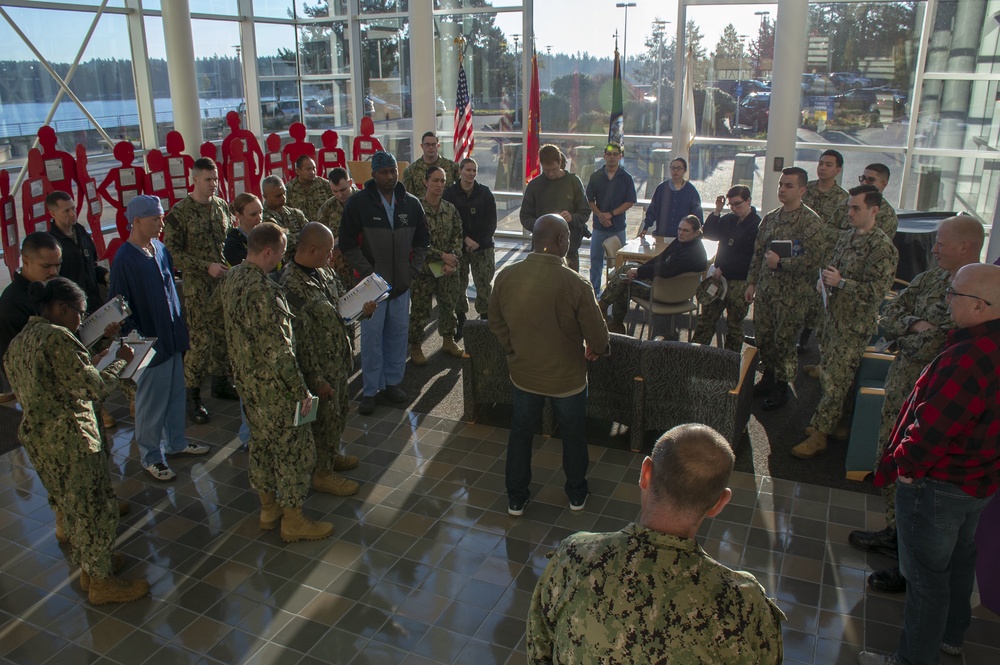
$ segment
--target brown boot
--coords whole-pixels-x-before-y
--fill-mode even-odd
[[[838,424],[836,428],[830,437],[841,441],[849,441],[851,432],[851,422],[847,419],[842,419]]]
[[[332,471],[317,471],[313,474],[312,481],[312,485],[315,490],[319,492],[331,494],[338,496],[350,496],[358,492],[359,486],[357,482],[348,479]]]
[[[442,351],[447,354],[453,357],[460,358],[464,355],[464,349],[456,344],[453,336],[443,336],[442,341]]]
[[[275,492],[259,492],[259,497],[261,502],[260,523],[260,528],[264,530],[272,530],[277,527],[281,516],[281,508],[276,502]]]
[[[409,347],[409,353],[412,364],[416,366],[423,366],[427,364],[427,361],[419,344],[411,344]]]
[[[131,506],[129,502],[125,500],[121,499],[117,499],[118,516],[122,517],[130,512]]]
[[[800,459],[810,459],[824,452],[827,447],[827,435],[820,431],[815,431],[805,440],[791,450],[791,454]]]
[[[117,551],[113,553],[112,564],[113,566],[112,573],[117,574],[124,568],[126,561],[123,553]],[[89,592],[91,581],[89,574],[81,568],[80,577],[80,584],[83,591]]]
[[[112,414],[104,408],[102,406],[101,411],[101,415],[103,426],[106,428],[112,428],[117,425],[117,421]]]
[[[138,600],[149,593],[149,584],[145,579],[125,580],[111,576],[103,579],[94,578],[90,580],[88,596],[89,602],[93,605],[102,605],[110,603],[123,603]]]
[[[65,516],[63,512],[57,510],[55,513],[56,520],[55,531],[55,536],[58,543],[67,543],[69,539],[65,532]]]
[[[821,366],[817,365],[808,364],[803,366],[803,370],[805,374],[811,377],[816,378],[820,378],[820,367]]]
[[[351,470],[358,467],[360,461],[358,456],[352,455],[346,455],[336,454],[334,457],[334,466],[333,470],[337,472]]]
[[[301,507],[284,507],[280,533],[282,540],[287,543],[295,542],[301,540],[318,540],[326,538],[332,535],[335,527],[331,523],[314,521],[304,516]]]

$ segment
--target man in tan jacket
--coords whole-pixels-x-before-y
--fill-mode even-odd
[[[592,287],[586,279],[568,267],[564,258],[569,248],[570,234],[566,221],[558,215],[549,214],[538,218],[533,227],[533,252],[522,261],[506,268],[498,274],[489,306],[489,326],[505,348],[513,390],[513,410],[506,465],[506,483],[509,515],[520,516],[528,499],[531,476],[531,443],[547,397],[551,400],[563,441],[563,465],[566,476],[565,486],[571,510],[583,510],[588,493],[586,473],[589,462],[585,434],[587,395],[587,363],[609,352],[609,334]]]

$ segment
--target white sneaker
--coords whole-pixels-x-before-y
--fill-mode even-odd
[[[211,451],[208,446],[191,442],[189,442],[185,448],[177,452],[170,452],[166,453],[166,457],[171,458],[181,456],[202,456],[207,454]]]
[[[146,467],[145,470],[156,480],[162,482],[168,482],[173,480],[176,478],[176,474],[170,469],[168,465],[162,462],[154,463]]]
[[[858,661],[859,665],[898,665],[898,661],[894,655],[879,654],[868,651],[863,651],[858,654]]]

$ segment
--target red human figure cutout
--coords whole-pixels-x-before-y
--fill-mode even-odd
[[[80,182],[74,157],[69,153],[57,149],[57,132],[51,127],[46,125],[39,128],[37,134],[44,164],[45,176],[55,191],[64,191],[72,197],[76,193],[74,187],[79,190]]]
[[[226,200],[227,192],[227,176],[225,167],[218,161],[218,152],[214,143],[210,142],[205,142],[200,147],[200,153],[201,157],[209,158],[216,162],[217,166],[217,172],[219,176],[219,183],[216,195]]]
[[[244,155],[242,142],[236,141],[231,144],[230,159],[227,166],[226,180],[228,185],[228,200],[232,201],[241,194],[247,191],[247,163]]]
[[[76,149],[76,162],[81,194],[89,228],[99,257],[103,257],[107,253],[107,248],[102,227],[102,220],[103,204],[97,190],[96,180],[88,174],[88,158],[84,144],[77,144]]]
[[[146,176],[145,193],[161,198],[161,204],[165,210],[169,210],[170,206],[171,187],[169,182],[168,161],[158,149],[153,149],[148,152],[146,156],[147,169]]]
[[[327,130],[322,133],[321,138],[323,146],[319,153],[318,166],[319,174],[326,178],[330,169],[337,167],[346,168],[346,156],[342,148],[338,148],[339,136],[335,130]]]
[[[384,150],[378,139],[374,135],[374,124],[370,117],[365,116],[361,120],[360,127],[361,135],[354,138],[353,146],[353,161],[358,161],[369,159],[375,152]]]
[[[287,180],[296,177],[295,165],[300,157],[305,156],[315,159],[316,149],[314,145],[306,141],[306,128],[304,124],[300,122],[295,122],[290,125],[289,130],[289,134],[293,141],[287,144],[283,149],[285,172],[283,180]]]
[[[264,177],[274,175],[284,180],[286,175],[286,171],[281,144],[281,137],[276,133],[270,133],[265,140],[265,145],[267,150],[265,157]]]
[[[246,175],[248,191],[260,197],[260,183],[264,160],[263,152],[255,135],[250,131],[240,127],[241,117],[236,111],[230,111],[226,116],[226,121],[231,131],[222,141],[222,160],[225,168],[231,158],[231,146],[234,141],[242,141],[244,150],[244,160],[246,164]],[[227,168],[221,170],[226,173]]]
[[[169,202],[171,207],[184,198],[191,190],[190,173],[194,160],[191,156],[185,153],[185,144],[182,134],[176,130],[168,133],[166,137],[166,154],[168,173],[168,184],[170,188],[170,198]]]
[[[145,194],[146,178],[145,170],[140,166],[133,166],[135,154],[133,145],[128,141],[121,141],[115,145],[113,153],[115,158],[119,160],[120,165],[111,169],[98,188],[98,194],[116,210],[116,225],[121,242],[127,240],[129,234],[125,212],[126,206],[136,195]],[[114,187],[114,193],[110,190]]]
[[[38,149],[32,148],[28,153],[27,164],[28,174],[22,183],[21,195],[22,199],[22,223],[25,235],[38,231],[47,231],[49,218],[44,202],[47,195],[54,190],[45,176],[45,169],[43,157]]]
[[[0,235],[2,235],[2,247],[5,261],[12,279],[19,266],[20,258],[20,240],[17,225],[16,206],[11,192],[9,174],[6,170],[0,170]]]

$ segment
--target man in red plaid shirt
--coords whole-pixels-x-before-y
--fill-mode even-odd
[[[944,350],[924,370],[903,407],[875,476],[875,485],[896,482],[896,513],[900,568],[908,584],[902,634],[895,654],[889,656],[865,652],[859,654],[859,664],[917,665],[938,663],[938,649],[952,655],[961,654],[964,634],[971,621],[970,597],[974,584],[976,553],[974,537],[980,513],[997,490],[1000,476],[1000,266],[973,264],[960,268],[947,292],[951,317],[959,328],[949,333]]]

